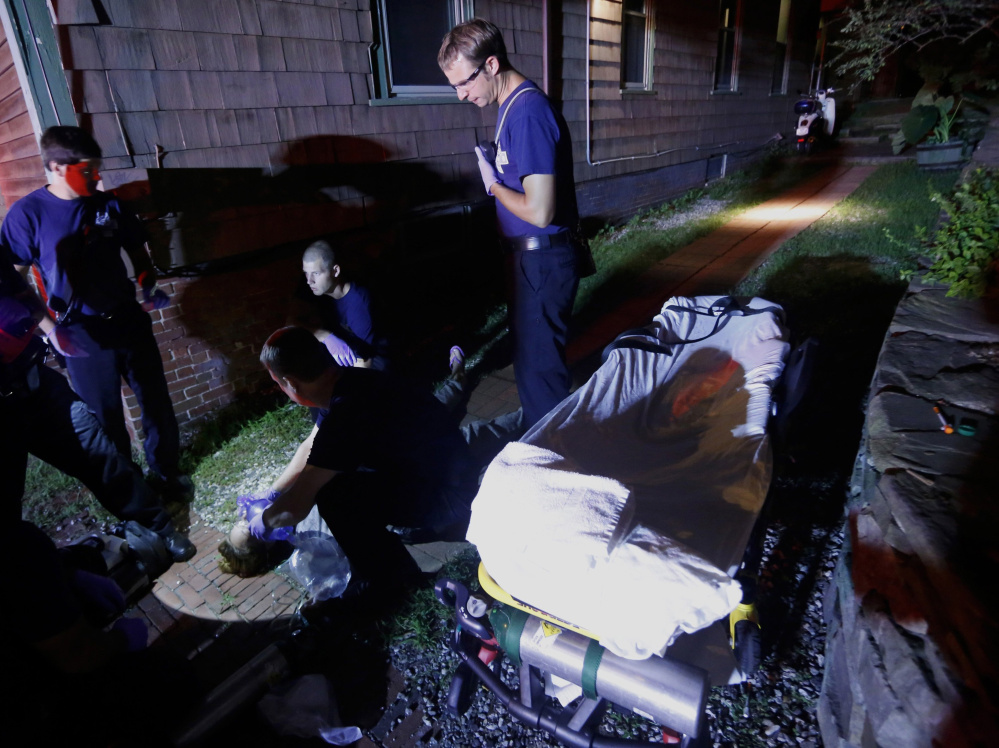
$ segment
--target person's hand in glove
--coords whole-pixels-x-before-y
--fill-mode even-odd
[[[481,177],[487,194],[492,195],[491,189],[493,185],[499,183],[499,180],[494,165],[486,159],[480,146],[476,146],[475,150]]]
[[[331,333],[323,339],[323,343],[338,365],[345,367],[353,367],[357,360],[357,356],[347,343],[334,334]]]
[[[55,326],[47,337],[48,341],[55,351],[65,357],[89,357],[89,353],[77,342],[75,334],[70,329],[65,327]]]
[[[253,495],[241,496],[237,498],[237,506],[239,514],[249,522],[249,531],[255,538],[266,541],[272,541],[287,540],[294,533],[294,528],[289,526],[273,529],[266,526],[262,516],[265,509],[270,506],[279,495],[277,491],[270,491],[263,495]]]
[[[249,531],[252,536],[260,540],[269,542],[289,540],[294,533],[294,527],[290,526],[271,528],[265,524],[263,516],[263,511],[252,519],[249,524]]]
[[[154,285],[151,286],[142,288],[143,301],[141,305],[144,311],[148,312],[164,308],[170,303],[170,296]]]

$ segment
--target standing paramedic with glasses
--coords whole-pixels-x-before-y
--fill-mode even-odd
[[[499,103],[495,143],[475,148],[486,193],[496,197],[497,227],[506,255],[510,329],[513,338],[515,375],[524,415],[524,426],[529,428],[569,394],[571,381],[565,358],[568,325],[582,269],[592,261],[579,233],[570,135],[564,119],[541,90],[510,65],[502,35],[496,26],[479,18],[457,25],[445,36],[437,61],[460,100],[469,100],[480,108]]]
[[[141,223],[112,194],[97,190],[101,151],[94,139],[79,127],[55,126],[44,131],[39,146],[51,183],[14,202],[0,230],[0,255],[26,273],[29,266],[35,265],[41,273],[47,295],[48,314],[41,319],[40,329],[64,358],[74,389],[91,409],[118,450],[127,456],[131,453],[121,397],[121,379],[124,375],[138,399],[145,438],[144,445],[151,483],[168,500],[190,499],[191,480],[179,472],[179,432],[148,310],[163,308],[170,300],[155,284],[155,271],[145,248]],[[135,285],[129,277],[120,252],[125,249],[133,265],[145,302],[137,303]],[[185,550],[192,556],[193,545]]]

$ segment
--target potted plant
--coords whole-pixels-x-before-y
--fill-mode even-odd
[[[924,89],[914,98],[911,110],[902,121],[901,129],[892,139],[893,152],[897,154],[912,145],[916,146],[917,164],[924,169],[939,169],[956,168],[966,159],[968,149],[965,140],[957,133],[958,118],[964,99],[953,96],[940,96],[932,90]]]

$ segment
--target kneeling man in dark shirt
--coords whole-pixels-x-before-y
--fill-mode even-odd
[[[478,487],[478,467],[451,413],[436,397],[382,371],[338,366],[325,346],[303,327],[286,327],[272,334],[262,349],[261,361],[280,388],[296,403],[321,409],[317,424],[272,487],[270,505],[250,518],[250,533],[265,541],[282,535],[274,531],[296,525],[316,506],[351,562],[356,577],[370,582],[398,575],[400,565],[413,565],[400,541],[385,525],[430,529],[445,535],[461,534],[468,521],[470,504]]]

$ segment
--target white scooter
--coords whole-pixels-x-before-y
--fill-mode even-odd
[[[807,94],[794,105],[794,110],[798,117],[796,132],[796,145],[798,152],[808,155],[812,153],[821,141],[831,141],[835,124],[835,99],[830,96],[834,89],[817,89],[813,94]]]

